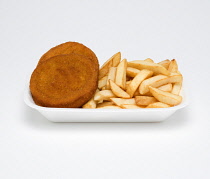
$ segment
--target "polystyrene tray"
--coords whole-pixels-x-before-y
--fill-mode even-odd
[[[33,100],[28,86],[27,85],[24,95],[24,100],[27,105],[32,108],[38,111],[49,120],[53,122],[157,122],[162,121],[166,119],[178,110],[185,107],[188,104],[186,96],[183,90],[183,88],[181,94],[183,98],[183,99],[182,103],[176,106],[168,108],[152,108],[130,109],[93,109],[71,108],[56,108],[42,107],[35,104]]]

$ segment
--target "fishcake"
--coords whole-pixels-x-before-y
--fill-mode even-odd
[[[39,64],[33,72],[31,76],[30,83],[30,90],[35,103],[40,106],[48,107],[67,108],[76,108],[80,107],[86,103],[87,101],[91,99],[97,88],[98,80],[98,75],[99,69],[95,66],[93,61],[85,56],[80,55],[73,53],[65,55],[58,55],[50,58],[46,60]]]
[[[54,56],[65,54],[75,53],[81,55],[85,56],[91,59],[94,63],[97,69],[99,66],[98,60],[94,52],[90,49],[84,45],[80,43],[76,42],[66,42],[52,48],[43,55],[42,56],[39,61],[38,64],[39,65],[41,63]]]

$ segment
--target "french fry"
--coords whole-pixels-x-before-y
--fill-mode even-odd
[[[154,76],[145,80],[140,84],[139,89],[140,94],[142,94],[142,95],[147,93],[148,91],[149,93],[149,86],[156,87],[158,87],[168,83],[169,79],[169,77],[164,75],[156,75],[158,76]]]
[[[113,60],[113,65],[111,66],[116,67],[119,65],[119,64],[121,60],[121,52],[119,52],[115,54],[113,59],[112,62]]]
[[[128,67],[131,67],[136,68],[140,70],[147,69],[154,72],[155,75],[160,74],[166,75],[170,75],[170,72],[164,67],[162,65],[151,62],[140,60],[136,60],[134,61],[128,62]]]
[[[178,69],[178,67],[177,63],[175,59],[171,60],[171,61],[169,65],[168,70],[170,72],[177,73]]]
[[[93,99],[96,101],[101,101],[102,100],[103,102],[103,97],[100,92],[99,90],[98,92],[96,92]]]
[[[98,88],[101,89],[106,86],[107,82],[108,76],[105,76],[101,78],[98,82]]]
[[[154,88],[150,86],[150,88],[149,86],[150,91],[157,100],[161,102],[165,103],[169,105],[173,105],[172,106],[180,104],[182,100],[182,97],[178,95],[173,94],[168,92],[165,92],[156,88]]]
[[[111,90],[103,90],[98,92],[97,92],[94,97],[95,102],[96,101],[105,100],[110,101],[110,98],[113,98],[117,96],[115,95],[114,94]]]
[[[111,101],[110,100],[110,98],[116,97],[116,95],[114,95],[114,93],[110,90],[102,90],[101,92],[100,90],[100,94],[103,96],[103,100]],[[102,100],[102,99],[101,98],[101,100]]]
[[[98,104],[97,105],[97,109],[99,107],[110,106],[114,105],[114,103],[110,101],[106,102],[105,102]]]
[[[116,84],[123,89],[125,89],[126,85],[126,74],[127,64],[127,60],[125,59],[121,61],[117,67],[115,81]]]
[[[124,104],[120,106],[122,107],[120,108],[127,109],[136,109],[145,108],[137,105],[129,104]]]
[[[125,90],[127,90],[128,86],[131,82],[132,80],[128,81],[126,81],[126,85]]]
[[[147,94],[145,93],[149,92],[149,86],[156,87],[156,88],[166,84],[171,83],[181,82],[182,80],[182,75],[177,73],[173,73],[169,76],[159,75],[154,76],[143,81],[140,86],[139,89],[140,94]]]
[[[101,104],[103,103],[103,100],[98,100],[100,101],[96,101],[96,103]]]
[[[154,63],[154,61],[152,59],[148,58],[143,61],[152,62]]]
[[[109,80],[110,86],[112,91],[117,97],[124,98],[130,98],[130,95],[123,90],[111,80]]]
[[[172,84],[171,83],[164,85],[163,85],[157,88],[163,91],[170,92],[172,91]]]
[[[121,109],[121,107],[113,105],[111,105],[107,106],[98,107],[95,109]]]
[[[137,89],[143,80],[144,80],[149,77],[153,75],[153,72],[149,70],[143,69],[145,70],[141,70],[134,78],[128,86],[126,92],[131,96],[129,97],[133,97],[134,94]]]
[[[170,82],[169,84],[163,85],[159,87],[156,87],[159,89],[163,91],[170,92],[172,91],[172,85]],[[144,96],[148,96],[152,97],[153,96],[150,91],[146,93],[145,92]],[[140,96],[141,94],[140,95],[138,88],[137,90],[136,93],[138,90],[138,95],[137,94],[137,92],[136,95],[134,94],[135,95],[133,96]]]
[[[114,105],[115,104],[118,106],[120,106],[124,104],[131,104],[136,105],[135,99],[133,98],[128,99],[118,98],[110,98],[113,103],[114,101]]]
[[[158,63],[159,64],[166,68],[167,70],[171,61],[167,59],[165,60],[164,60]]]
[[[99,71],[99,79],[100,79],[105,76],[106,76],[109,71],[110,66],[111,67],[115,67],[118,66],[119,62],[120,64],[121,57],[121,53],[119,52],[115,54],[103,64]]]
[[[151,104],[155,102],[157,102],[156,98],[148,96],[136,96],[135,99],[137,105],[147,105]]]
[[[111,57],[100,69],[99,76],[98,87],[101,91],[97,90],[93,98],[88,101],[82,108],[112,109],[128,109],[151,108],[167,108],[181,103],[182,99],[179,95],[182,85],[183,78],[181,73],[178,70],[178,66],[176,60],[164,60],[158,63],[154,63],[154,61],[150,58],[143,60],[137,60],[129,62],[125,59],[120,62],[121,58],[120,52]]]
[[[133,78],[126,75],[126,81],[131,81]]]
[[[111,89],[110,86],[109,80],[115,81],[116,71],[116,67],[110,67],[108,74],[107,80],[106,89]]]
[[[151,104],[150,104],[145,108],[166,108],[171,107],[169,105],[161,102],[156,102]]]
[[[181,72],[179,71],[176,72],[179,74],[181,74]]]
[[[94,96],[100,91],[98,88],[97,88],[94,94]],[[94,98],[95,97],[93,97],[93,98]]]
[[[98,89],[97,89],[93,97],[93,100],[97,102],[95,103],[102,103],[104,101],[99,99],[101,98],[100,92],[99,94],[100,90]],[[99,100],[97,100],[98,98]]]
[[[127,67],[126,74],[127,76],[134,77],[141,71],[135,68],[129,67]]]
[[[148,96],[153,97],[152,93],[150,91],[146,93],[142,96]],[[139,93],[140,94],[136,96],[138,96],[143,95]],[[138,89],[138,91],[139,91],[139,90]]]
[[[182,87],[182,82],[176,82],[178,83],[174,83],[171,93],[177,95],[179,95]]]
[[[169,83],[173,83],[182,82],[183,80],[183,78],[181,74],[179,73],[171,73],[169,77]]]
[[[96,100],[95,102],[93,98],[91,99],[90,99],[87,103],[82,106],[82,108],[92,108],[92,109],[96,108]]]
[[[133,97],[138,96],[142,95],[140,94],[138,88],[134,93]]]

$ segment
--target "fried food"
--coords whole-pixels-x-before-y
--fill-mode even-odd
[[[164,75],[158,75],[154,76],[143,81],[139,87],[139,91],[141,95],[142,93],[142,95],[147,93],[148,91],[149,93],[149,86],[155,87],[159,87],[168,83],[169,81],[169,77]]]
[[[109,80],[115,81],[116,73],[117,68],[115,67],[110,67],[108,74],[107,78],[108,76],[107,81],[106,88],[107,90],[111,89],[110,85]]]
[[[73,53],[81,55],[91,59],[96,67],[94,68],[99,68],[99,65],[98,60],[94,52],[90,49],[84,45],[80,43],[76,42],[66,42],[52,48],[43,55],[42,56],[39,61],[38,64],[38,65],[50,58],[54,56],[68,54]]]
[[[115,109],[150,108],[159,108],[175,106],[182,102],[182,96],[179,95],[182,87],[183,75],[179,72],[176,60],[166,60],[156,63],[150,58],[143,60],[138,60],[127,62],[127,58],[121,61],[121,53],[119,52],[115,54],[102,65],[100,69],[97,57],[92,50],[82,44],[75,42],[67,42],[52,48],[41,57],[38,64],[31,77],[30,84],[30,90],[34,101],[37,105],[46,107],[69,108],[78,108],[78,107],[94,109],[100,108],[105,109],[111,108]]]
[[[130,95],[127,93],[117,85],[110,79],[109,81],[112,92],[118,97],[123,98],[130,98]]]
[[[182,101],[182,96],[180,95],[180,91],[182,87],[183,76],[178,70],[178,66],[176,60],[166,60],[156,63],[150,58],[143,60],[128,61],[125,59],[119,62],[119,52],[113,56],[107,61],[105,63],[99,72],[101,71],[101,77],[98,84],[99,91],[95,95],[93,99],[97,103],[96,108],[107,106],[111,107],[113,104],[119,107],[124,109],[141,108],[160,108],[171,107],[180,104]],[[116,67],[113,64],[114,59],[119,63]]]
[[[97,92],[94,97],[95,102],[96,101],[100,101],[102,100],[105,101],[103,100],[110,101],[110,98],[113,98],[117,96],[110,90],[103,90],[98,92]]]
[[[126,74],[127,64],[127,60],[125,59],[121,61],[117,67],[116,72],[115,83],[120,87],[123,89],[125,89],[126,85]]]
[[[173,73],[177,73],[178,69],[178,65],[175,59],[174,59],[172,60],[171,61],[169,65],[168,70],[169,71]]]
[[[178,83],[174,83],[171,93],[177,95],[179,95],[180,92],[182,87],[182,82],[176,82]]]
[[[113,103],[114,101],[114,105],[115,103],[118,107],[119,106],[126,104],[129,104],[136,105],[135,98],[126,99],[120,98],[110,98]]]
[[[141,106],[141,105],[145,106],[143,105],[148,105],[152,103],[157,102],[156,98],[148,96],[136,96],[135,98],[136,104]]]
[[[127,67],[126,74],[127,76],[135,78],[134,77],[141,71],[137,69],[136,68],[128,67]]]
[[[172,91],[172,84],[171,83],[164,85],[163,85],[157,88],[163,91],[170,92]]]
[[[126,109],[135,109],[144,108],[139,106],[138,105],[132,104],[123,104],[122,103],[121,108]]]
[[[121,109],[121,107],[114,105],[111,105],[107,106],[97,107],[97,109]]]
[[[159,64],[166,68],[167,70],[171,61],[167,59],[165,60],[164,60],[158,63]]]
[[[170,105],[160,102],[156,102],[151,104],[150,104],[145,108],[166,108],[170,107]]]
[[[98,83],[98,88],[101,89],[107,85],[107,82],[108,76],[105,76],[99,80]]]
[[[154,75],[161,74],[166,75],[170,75],[170,73],[166,68],[159,64],[152,62],[141,60],[137,60],[129,62],[128,63],[128,67],[131,67],[136,68],[140,70],[145,69],[147,69],[154,72]]]
[[[136,75],[128,86],[126,91],[132,98],[134,94],[137,89],[141,83],[141,82],[147,78],[152,76],[153,74],[153,72],[149,70],[145,69],[143,70],[142,70]]]
[[[117,67],[121,60],[121,53],[119,52],[115,54],[104,63],[101,67],[99,71],[99,79],[100,79],[108,74],[110,67]]]
[[[58,55],[42,61],[35,69],[31,76],[30,85],[30,90],[33,98],[36,104],[42,106],[46,107],[69,108],[73,108],[80,107],[90,100],[93,96],[98,86],[98,78],[99,68],[95,65],[95,61],[92,60],[88,57],[73,53],[65,55]]]
[[[182,97],[178,95],[173,94],[168,92],[165,92],[156,88],[154,88],[150,86],[150,88],[149,86],[150,91],[157,100],[163,103],[165,103],[169,105],[174,106],[180,104],[182,100]]]
[[[83,105],[82,108],[95,109],[96,107],[96,100],[95,102],[93,98],[91,98],[88,102]]]

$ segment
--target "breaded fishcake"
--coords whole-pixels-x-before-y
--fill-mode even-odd
[[[76,42],[66,42],[52,48],[43,55],[40,59],[38,63],[38,65],[48,59],[54,56],[68,54],[72,53],[72,52],[77,54],[85,56],[89,58],[94,62],[95,66],[99,66],[98,60],[95,54],[92,50],[80,43]]]
[[[73,53],[69,54],[55,56],[39,64],[33,72],[31,76],[30,83],[30,90],[35,103],[38,105],[46,107],[69,108],[75,108],[80,107],[90,100],[97,88],[98,80],[98,74],[99,70],[94,64],[92,60],[84,56]]]

